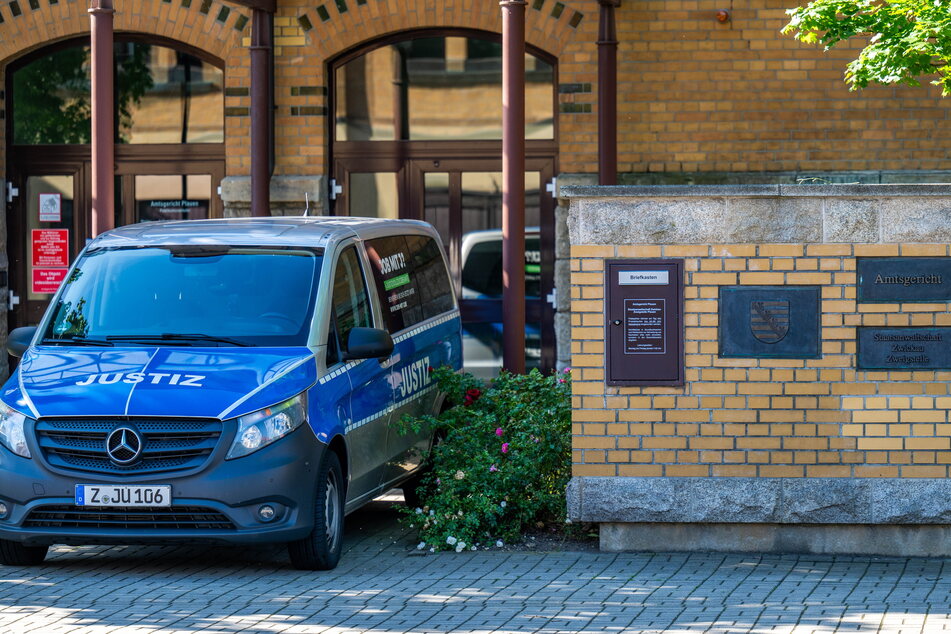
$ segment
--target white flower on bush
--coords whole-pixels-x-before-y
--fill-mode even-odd
[[[446,540],[446,543],[451,546],[453,546],[457,543],[458,539],[453,536],[448,536]]]
[[[420,542],[417,546],[417,550],[423,550],[426,546],[426,542]]]
[[[497,540],[496,545],[496,547],[501,548],[504,546],[502,540]]]
[[[422,514],[423,512],[422,508],[417,507],[415,510],[415,513],[418,514]]]
[[[461,470],[457,470],[454,475],[455,480],[463,480],[465,477],[465,473]]]
[[[429,553],[435,553],[435,549],[436,548],[432,547],[429,549]]]
[[[458,517],[463,517],[463,512],[464,511],[460,510],[456,512]]]
[[[461,541],[457,544],[455,549],[457,553],[461,553],[464,549],[465,551],[466,543]]]
[[[472,545],[470,549],[472,551],[477,551],[478,549],[476,545]]]
[[[500,504],[501,508],[505,508],[507,506],[507,502],[504,500],[500,502]]]

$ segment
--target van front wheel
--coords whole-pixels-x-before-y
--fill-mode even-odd
[[[27,546],[17,542],[6,540],[0,540],[0,564],[8,566],[31,566],[41,564],[44,560],[48,551],[49,546]]]
[[[319,468],[314,513],[314,526],[310,534],[306,538],[287,544],[292,566],[302,570],[329,570],[335,568],[339,561],[342,550],[344,513],[344,489],[342,471],[338,457],[333,451],[327,450]]]

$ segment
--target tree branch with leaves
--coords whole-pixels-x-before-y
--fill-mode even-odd
[[[936,76],[931,83],[940,87],[944,96],[951,94],[951,0],[815,0],[807,5],[786,11],[791,20],[782,31],[805,43],[822,44],[827,50],[848,39],[868,37],[868,42],[857,58],[848,64],[844,78],[852,90],[866,87],[869,83],[919,85],[921,76]]]

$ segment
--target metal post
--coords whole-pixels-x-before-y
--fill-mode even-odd
[[[502,82],[503,122],[502,142],[503,150],[502,230],[503,240],[503,368],[514,373],[525,373],[525,211],[524,207],[525,185],[525,42],[524,33],[526,0],[501,0],[502,18]]]
[[[251,75],[251,212],[252,216],[271,216],[269,195],[270,191],[271,105],[271,65],[273,22],[273,13],[255,7],[252,11],[252,27],[250,53]]]
[[[114,213],[115,206],[114,177],[114,91],[113,10],[112,0],[93,0],[89,9],[91,34],[91,108],[92,114],[91,147],[92,169],[92,204],[89,233],[93,237],[112,228],[115,224]]]
[[[598,133],[599,185],[617,185],[617,51],[618,45],[615,21],[615,7],[620,6],[620,0],[599,0],[600,10],[598,45]]]

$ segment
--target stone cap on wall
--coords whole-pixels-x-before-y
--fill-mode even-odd
[[[649,244],[865,243],[938,243],[951,241],[951,185],[721,185],[673,186],[571,186],[562,188],[558,195],[571,201],[568,223],[571,244],[620,245]]]

